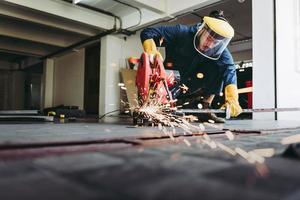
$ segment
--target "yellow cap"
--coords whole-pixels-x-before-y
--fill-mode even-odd
[[[227,22],[223,20],[210,17],[205,16],[203,19],[203,21],[207,24],[210,29],[219,35],[226,38],[232,38],[234,35],[234,30],[232,26]]]

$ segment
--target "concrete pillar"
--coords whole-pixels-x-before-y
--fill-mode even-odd
[[[277,49],[276,53],[277,69],[276,78],[277,76],[277,103],[278,107],[300,107],[300,94],[299,90],[300,80],[300,61],[299,57],[300,49],[300,4],[299,0],[294,0],[286,1],[276,0],[276,25],[277,29],[276,34],[277,38],[276,43]],[[300,119],[300,112],[283,112],[278,114],[278,119]]]
[[[44,62],[42,79],[41,86],[41,95],[42,93],[41,100],[41,108],[53,107],[53,95],[54,77],[54,60],[52,59],[46,59]]]
[[[123,57],[122,52],[123,40],[114,36],[107,35],[101,39],[100,73],[100,78],[99,85],[100,83],[99,100],[99,115],[102,115],[108,112],[119,109],[120,97],[120,89],[118,85],[120,81],[120,68],[122,57]]]
[[[252,12],[253,32],[253,108],[270,108],[275,107],[275,70],[274,37],[274,9],[273,0],[252,0],[252,6],[253,14]],[[274,113],[257,113],[253,115],[253,119],[275,119]]]

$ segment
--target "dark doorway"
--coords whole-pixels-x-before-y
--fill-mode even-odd
[[[100,59],[100,43],[98,43],[93,45],[86,48],[85,51],[85,80],[84,85],[85,83],[84,90],[84,108],[87,114],[96,115],[98,115],[99,111],[99,81]]]
[[[23,70],[25,73],[25,81],[24,85],[25,91],[25,99],[24,106],[25,104],[25,109],[32,110],[38,110],[40,109],[41,93],[41,82],[43,71],[43,61],[39,63],[31,66]]]

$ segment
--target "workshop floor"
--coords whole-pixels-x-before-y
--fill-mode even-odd
[[[178,129],[176,140],[173,141],[160,132],[157,127],[135,127],[125,120],[117,120],[104,123],[68,123],[0,124],[0,199],[6,200],[15,199],[45,200],[62,199],[144,199],[244,199],[300,199],[300,159],[283,157],[282,153],[287,147],[280,143],[282,138],[300,133],[300,122],[294,121],[274,121],[232,120],[217,128],[207,127],[206,131],[212,139],[233,148],[239,147],[248,151],[260,148],[274,148],[276,153],[272,158],[267,158],[264,164],[251,164],[239,156],[232,156],[217,148],[213,149],[197,140],[202,135],[186,136]],[[233,131],[236,135],[235,139],[230,141],[224,133],[225,128]],[[182,139],[187,139],[192,145],[188,146]]]

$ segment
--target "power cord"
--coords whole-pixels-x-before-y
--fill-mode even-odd
[[[108,112],[104,114],[99,117],[99,120],[103,118],[107,115],[112,113],[120,111],[120,109],[116,109],[118,110],[115,110]]]

